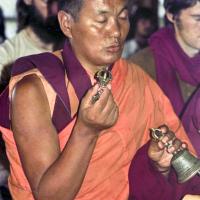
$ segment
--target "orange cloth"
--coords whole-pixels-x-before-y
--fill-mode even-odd
[[[154,81],[149,78],[142,70],[135,65],[128,63],[124,60],[119,60],[114,65],[112,72],[113,76],[112,87],[112,92],[115,100],[119,108],[119,118],[115,126],[103,132],[100,136],[97,143],[86,174],[84,181],[78,194],[75,200],[127,200],[129,190],[128,181],[128,170],[132,159],[137,150],[149,139],[149,128],[153,127],[157,127],[163,124],[167,124],[171,128],[176,131],[177,136],[184,141],[188,140],[186,135],[168,100],[161,91]],[[11,172],[9,180],[9,186],[13,199],[18,200],[33,200],[30,187],[22,169],[21,164],[13,136],[12,132],[0,126],[6,145],[8,158],[11,164]],[[28,73],[36,73],[41,79],[44,85],[52,113],[55,101],[55,93],[49,84],[36,69],[12,78],[10,85],[10,92],[18,81]],[[69,137],[75,121],[74,119],[67,127],[59,133],[60,147],[63,149]],[[70,92],[69,94],[72,110],[76,110],[78,106],[77,98],[73,102],[74,90],[67,85]],[[68,82],[66,77],[66,84]]]

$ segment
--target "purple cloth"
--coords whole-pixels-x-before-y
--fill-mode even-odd
[[[186,182],[178,185],[176,175],[172,168],[168,179],[166,178],[153,167],[152,161],[147,157],[147,151],[149,146],[149,142],[144,146],[138,150],[131,164],[129,171],[129,185],[130,191],[129,196],[129,200],[180,200],[184,195],[189,194],[200,194],[200,177],[196,175],[193,178]]]
[[[1,93],[0,98],[0,111],[1,109],[0,116],[0,125],[2,125],[7,128],[10,128],[9,110],[9,98],[8,100],[9,91],[8,87]]]
[[[195,93],[192,97],[188,104],[186,109],[184,112],[182,118],[181,116],[181,120],[188,135],[188,136],[196,151],[198,156],[200,157],[200,88],[198,88]]]
[[[188,83],[194,86],[198,86],[200,82],[200,53],[192,58],[188,57],[184,52],[176,41],[175,36],[174,30],[171,26],[169,27],[163,28],[153,34],[149,40],[149,44],[151,49],[152,49],[155,60],[157,81],[160,86],[164,92],[170,100],[177,114],[180,115],[184,108],[184,102],[183,98],[177,77],[177,73],[183,81]]]
[[[58,132],[59,133],[66,125],[70,123],[75,116],[71,116],[71,111],[70,104],[65,81],[65,71],[69,80],[72,84],[75,90],[77,96],[80,101],[85,94],[88,89],[92,87],[91,81],[89,76],[86,71],[76,57],[72,49],[70,44],[66,41],[62,53],[63,63],[58,57],[51,53],[43,53],[35,55],[32,55],[20,58],[16,61],[12,69],[12,76],[14,76],[35,68],[39,70],[50,84],[57,94],[52,120]],[[3,110],[3,112],[0,116],[0,125],[6,128],[10,128],[9,110],[8,88],[0,95],[0,106]],[[110,71],[114,65],[109,65],[109,69]]]

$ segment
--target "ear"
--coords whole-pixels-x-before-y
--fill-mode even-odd
[[[66,12],[62,10],[58,12],[58,18],[60,26],[60,27],[65,36],[67,36],[69,39],[72,38],[72,30],[71,32],[73,20],[72,16],[68,13],[66,13]]]
[[[172,14],[168,12],[166,12],[166,16],[168,20],[172,23],[174,23],[175,22],[173,14]]]
[[[24,0],[24,3],[27,5],[32,5],[32,0]]]

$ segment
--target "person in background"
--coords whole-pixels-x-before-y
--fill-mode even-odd
[[[61,31],[59,25],[57,18],[58,6],[57,0],[51,0],[47,1],[43,0],[37,0],[33,1],[25,0],[17,0],[16,6],[17,10],[18,32],[13,38],[5,40],[5,42],[0,45],[0,94],[5,89],[8,84],[10,79],[12,66],[16,59],[20,57],[39,53],[48,51],[49,52],[58,49],[62,48],[64,36]],[[4,143],[0,135],[0,149],[1,153],[0,166],[0,186],[6,188],[9,171],[9,166],[5,152]],[[0,24],[2,28],[3,27],[0,19]],[[8,200],[10,197],[4,197]]]
[[[62,48],[63,42],[63,35],[59,27],[57,17],[57,13],[58,9],[56,0],[44,1],[46,0],[37,0],[33,1],[25,0],[17,0],[16,8],[17,8],[18,33],[11,39],[7,39],[4,43],[0,45],[0,78],[4,80],[4,81],[10,77],[2,77],[2,73],[10,76],[10,73],[12,65],[15,60],[20,57],[43,52],[49,52],[58,49]],[[7,83],[1,81],[0,85],[1,84],[6,85]]]
[[[177,129],[176,136],[188,142],[189,150],[193,149],[178,119],[173,110],[169,101],[154,81],[137,66],[121,58],[124,42],[129,30],[128,6],[128,0],[61,0],[58,15],[60,26],[67,39],[63,49],[53,53],[46,53],[24,57],[17,60],[14,66],[11,80],[9,84],[9,89],[4,92],[0,99],[0,108],[4,110],[4,115],[0,115],[0,130],[2,131],[11,168],[9,186],[13,199],[40,200],[64,200],[68,199],[83,200],[124,200],[128,198],[129,189],[128,178],[128,172],[131,160],[137,150],[149,140],[149,127],[156,127],[160,124],[166,124],[173,129]]]
[[[198,0],[181,1],[175,0],[165,0],[164,4],[166,9],[166,15],[171,24],[170,26],[162,29],[150,37],[150,47],[140,52],[132,57],[131,60],[139,65],[155,79],[168,97],[169,97],[176,112],[180,117],[188,135],[196,151],[196,155],[200,155],[199,142],[199,99],[200,53],[200,39],[199,35],[200,21],[200,1]],[[183,184],[177,184],[177,178],[174,171],[170,166],[171,155],[169,160],[165,155],[156,159],[151,155],[163,155],[164,152],[168,152],[168,149],[163,147],[152,141],[139,150],[133,160],[131,165],[129,174],[130,184],[130,194],[133,199],[135,194],[136,199],[148,199],[150,193],[152,200],[161,199],[179,200],[180,199],[199,199],[200,189],[200,180],[198,176],[193,177],[191,180]],[[164,161],[168,163],[165,173],[167,173],[167,178],[152,165],[152,163],[157,163],[158,167]],[[139,180],[142,176],[143,184]],[[145,190],[142,189],[145,182]],[[142,197],[139,193],[144,194]],[[167,140],[171,140],[171,138],[167,138]]]
[[[182,116],[181,115],[181,120],[184,125],[184,127],[197,153],[198,157],[200,157],[200,144],[199,146],[200,140],[200,87],[198,87],[192,96]]]
[[[199,34],[200,20],[199,22],[200,14],[200,1],[198,0],[181,1],[175,0],[165,0],[164,4],[166,11],[166,17],[171,23],[171,24],[152,35],[149,42],[150,47],[146,48],[130,58],[132,62],[136,63],[142,67],[160,86],[171,101],[175,111],[182,121],[187,133],[193,144],[198,155],[200,155],[199,140],[199,132],[193,125],[193,115],[195,116],[196,109],[194,103],[193,97],[198,89],[200,81],[200,39]],[[190,108],[186,107],[190,106]]]
[[[127,58],[134,54],[141,49],[142,49],[148,46],[148,40],[152,33],[156,31],[157,27],[156,20],[157,22],[156,17],[157,17],[154,13],[150,8],[140,7],[138,7],[134,15],[130,15],[130,29],[129,33],[127,37],[127,41],[125,42],[124,49],[122,55],[123,58]]]
[[[200,82],[200,31],[200,0],[194,0],[182,1],[176,0],[165,0],[164,4],[166,11],[166,16],[170,23],[170,25],[159,30],[152,35],[149,40],[149,46],[136,54],[130,57],[130,60],[143,68],[159,85],[170,100],[177,115],[181,117],[193,93]]]
[[[2,9],[1,8],[0,6],[0,44],[6,39],[5,30],[5,21]]]

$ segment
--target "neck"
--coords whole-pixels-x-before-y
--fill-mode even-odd
[[[187,55],[191,58],[198,54],[200,52],[199,49],[196,49],[192,47],[184,41],[181,39],[181,36],[176,34],[175,36],[177,41],[181,48],[185,53]]]
[[[53,51],[54,45],[52,41],[52,43],[48,43],[48,44],[43,41],[42,40],[42,39],[37,36],[37,35],[30,26],[26,28],[27,32],[27,33],[30,40],[38,46],[38,47],[47,51]]]
[[[81,54],[76,54],[76,48],[75,50],[71,44],[71,47],[78,60],[82,66],[87,72],[89,74],[93,76],[95,75],[97,71],[104,69],[109,67],[109,64],[101,65],[95,65],[91,62],[87,62],[89,61],[85,59],[84,56],[80,55]]]
[[[79,59],[79,61],[83,67],[90,75],[94,76],[96,73],[96,72],[104,69],[108,69],[109,67],[109,65],[99,66],[94,66],[88,65],[83,62],[82,63]]]

